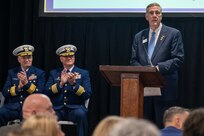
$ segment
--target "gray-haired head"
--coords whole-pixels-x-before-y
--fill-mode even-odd
[[[162,7],[160,6],[161,5],[155,2],[153,3],[149,3],[151,4],[147,5],[146,9],[146,13],[148,13],[149,9],[149,7],[156,6],[160,7],[160,11],[162,14]]]
[[[146,120],[142,119],[128,118],[127,118],[123,121],[118,123],[114,126],[112,131],[109,134],[109,136],[160,136],[160,132],[156,126],[150,122]]]
[[[172,106],[174,107],[171,107],[164,112],[163,120],[164,124],[166,122],[171,122],[173,117],[174,116],[178,114],[183,114],[187,112],[189,113],[191,111],[188,109],[177,106]]]

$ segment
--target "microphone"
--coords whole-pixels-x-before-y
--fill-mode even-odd
[[[145,48],[145,44],[143,44],[147,42],[147,38],[145,39],[144,35],[142,38],[142,45],[144,49],[147,56],[147,60],[151,67],[155,67],[154,66],[151,61],[151,60],[148,55],[147,49]]]

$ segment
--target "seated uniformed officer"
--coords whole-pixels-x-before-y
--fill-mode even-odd
[[[33,93],[42,93],[43,89],[44,89],[45,79],[45,73],[44,71],[33,66],[32,67],[33,57],[34,47],[30,45],[23,45],[18,47],[13,51],[13,55],[17,56],[17,59],[20,64],[20,66],[9,70],[8,73],[7,79],[2,92],[4,97],[7,101],[0,109],[0,126],[6,125],[8,121],[11,121],[17,119],[21,119],[22,104],[27,96]]]
[[[86,70],[81,69],[75,66],[75,53],[78,49],[73,45],[64,45],[56,50],[56,54],[58,55],[63,67],[56,69],[50,71],[50,75],[46,85],[45,93],[50,97],[53,104],[53,107],[60,121],[61,120],[69,120],[75,122],[77,125],[77,131],[79,136],[83,136],[87,135],[88,127],[87,114],[87,110],[84,104],[86,100],[90,98],[92,92],[91,87],[89,72]]]

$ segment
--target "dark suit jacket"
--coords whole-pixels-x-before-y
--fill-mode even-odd
[[[161,129],[161,136],[182,136],[182,131],[181,130],[176,128],[172,126],[168,126],[170,127],[167,127],[163,129]]]
[[[170,27],[163,25],[162,26],[155,48],[151,59],[150,61],[147,54],[148,46],[148,42],[149,28],[141,31],[135,35],[132,48],[132,56],[130,62],[131,65],[138,66],[147,66],[153,64],[151,65],[157,66],[159,67],[159,71],[163,76],[165,80],[165,86],[161,89],[162,91],[162,98],[166,100],[174,100],[177,98],[178,80],[178,71],[180,67],[184,62],[184,52],[182,38],[180,31],[171,27]]]
[[[86,70],[81,69],[75,66],[71,72],[73,73],[75,72],[79,74],[78,79],[76,79],[76,83],[74,88],[67,82],[63,88],[60,88],[59,83],[60,85],[60,79],[63,68],[61,68],[55,69],[50,71],[50,75],[48,80],[46,84],[45,94],[47,94],[50,98],[53,104],[53,108],[56,110],[59,110],[63,108],[63,107],[74,108],[80,108],[85,105],[85,101],[90,98],[92,92],[91,87],[89,72]]]

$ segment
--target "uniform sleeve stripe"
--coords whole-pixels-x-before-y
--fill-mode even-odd
[[[52,84],[51,89],[53,93],[57,93],[58,91],[57,87],[57,83],[53,85]]]
[[[36,89],[36,84],[35,86],[32,82],[28,90],[26,91],[29,92],[31,95]]]
[[[12,96],[16,96],[17,95],[15,91],[16,87],[15,85],[10,88],[10,93]]]
[[[76,95],[81,96],[85,91],[83,87],[81,86],[79,86],[79,88],[76,93]]]

